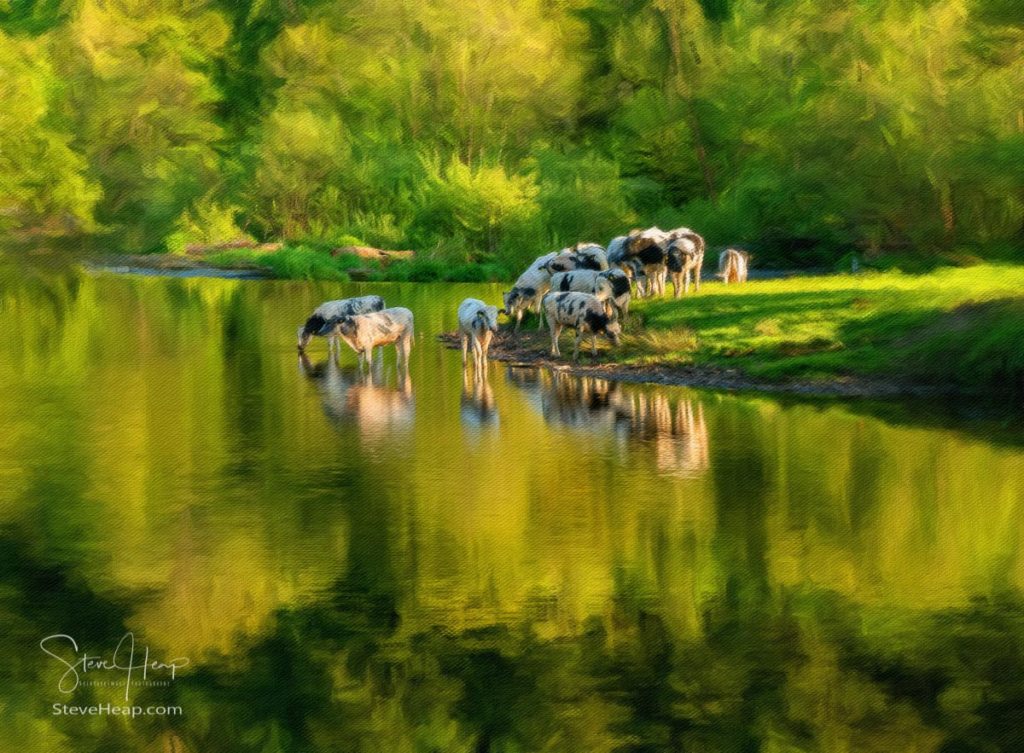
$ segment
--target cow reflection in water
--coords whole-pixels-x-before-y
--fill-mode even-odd
[[[493,390],[490,384],[488,370],[486,364],[480,369],[463,369],[463,385],[460,403],[460,416],[463,424],[468,428],[485,428],[498,426],[499,416],[496,407]]]
[[[653,449],[652,456],[660,473],[683,476],[699,475],[709,467],[708,430],[701,401],[682,390],[653,390],[636,387],[624,387],[618,383],[594,377],[579,377],[564,373],[533,369],[508,368],[507,381],[522,390],[548,423],[600,433],[612,433],[628,441],[641,442]]]
[[[316,364],[311,363],[307,356],[301,354],[299,361],[301,372],[315,384],[319,392],[324,412],[333,423],[341,425],[355,423],[365,438],[383,437],[397,430],[410,430],[413,424],[415,411],[411,382],[407,369],[397,369],[395,386],[388,386],[381,358],[376,362],[370,371],[362,372],[358,368],[340,366],[336,359],[331,358]]]

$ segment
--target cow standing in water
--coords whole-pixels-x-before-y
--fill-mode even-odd
[[[747,280],[749,264],[749,252],[731,248],[722,252],[719,258],[719,270],[718,275],[725,284],[736,283],[745,283]]]
[[[556,356],[561,355],[558,343],[562,328],[567,327],[574,329],[576,334],[573,358],[578,359],[580,339],[586,334],[591,335],[592,355],[597,355],[596,339],[598,334],[602,334],[608,338],[613,345],[618,345],[621,327],[615,314],[610,315],[606,313],[604,304],[592,295],[580,292],[551,292],[544,296],[542,304],[549,322],[552,338],[551,354]]]
[[[338,336],[343,340],[358,354],[360,366],[365,362],[368,368],[372,367],[372,355],[374,347],[394,344],[396,348],[398,367],[403,371],[408,370],[408,357],[411,350],[414,333],[414,320],[412,312],[407,308],[396,307],[381,311],[342,318],[336,325]]]
[[[380,311],[386,307],[384,301],[379,295],[366,296],[330,301],[323,303],[315,309],[304,325],[298,328],[298,352],[303,353],[313,336],[328,337],[329,352],[334,353],[337,343],[336,324],[344,317]]]
[[[461,342],[463,367],[467,366],[469,345],[472,343],[474,361],[476,369],[481,370],[485,368],[488,360],[489,345],[493,336],[498,331],[498,307],[488,305],[479,299],[467,298],[460,305],[458,309],[459,332]]]

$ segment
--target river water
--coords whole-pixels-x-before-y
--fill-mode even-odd
[[[921,418],[897,406],[811,402],[620,384],[492,363],[485,380],[464,379],[458,353],[442,348],[435,334],[454,328],[456,304],[467,295],[500,301],[498,286],[329,284],[135,276],[33,268],[5,271],[0,288],[0,521],[0,751],[47,751],[913,751],[1024,750],[1024,454],[1019,436]],[[416,312],[417,332],[408,381],[396,373],[392,351],[371,379],[358,375],[350,350],[333,363],[318,340],[303,363],[295,353],[295,328],[321,300],[372,292]]]

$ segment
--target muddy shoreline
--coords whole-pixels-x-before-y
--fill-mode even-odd
[[[599,360],[608,352],[599,345],[598,358],[591,360],[590,351],[581,344],[579,363],[572,362],[572,346],[567,337],[562,346],[562,358],[550,356],[550,337],[547,332],[523,331],[514,335],[504,329],[495,336],[490,349],[490,359],[512,366],[547,368],[578,376],[588,376],[623,382],[678,386],[739,392],[753,392],[800,395],[810,397],[861,398],[924,398],[942,396],[950,393],[933,386],[905,382],[895,379],[884,380],[845,376],[824,380],[802,380],[772,381],[753,378],[735,369],[725,369],[708,365],[654,364],[632,365]],[[448,332],[436,336],[449,349],[460,349],[459,338],[457,332]]]

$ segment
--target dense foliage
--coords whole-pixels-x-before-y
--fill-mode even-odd
[[[578,239],[605,240],[635,224],[689,225],[704,231],[712,244],[744,243],[766,261],[814,264],[834,261],[849,253],[1019,257],[1024,224],[1024,6],[1008,0],[558,0],[417,1],[401,0],[0,0],[0,231],[19,235],[102,235],[126,251],[172,250],[241,236],[329,245],[355,239],[381,247],[412,248],[444,264],[513,263]]]

